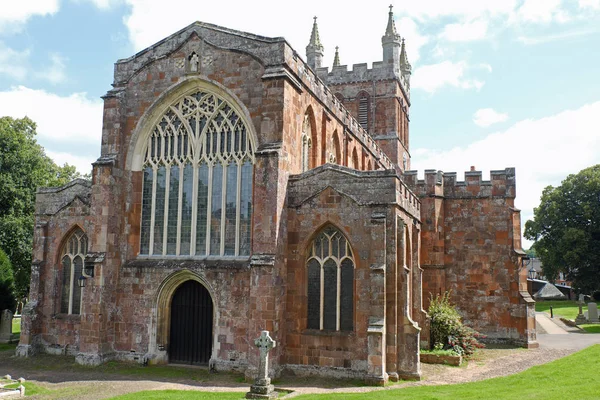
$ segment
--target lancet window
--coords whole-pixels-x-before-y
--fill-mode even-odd
[[[312,145],[312,141],[311,136],[312,136],[311,127],[308,113],[304,117],[302,130],[301,141],[302,150],[301,151],[301,167],[303,172],[307,171],[310,167],[310,154]]]
[[[88,245],[88,239],[82,230],[78,228],[70,234],[69,238],[66,240],[61,253],[62,275],[62,284],[61,295],[60,312],[66,314],[81,314],[81,291],[78,280],[83,274],[84,259],[87,253]]]
[[[144,158],[140,254],[151,256],[248,256],[250,252],[254,145],[245,123],[233,106],[216,94],[201,90],[184,97],[168,108],[153,128],[147,142]]]
[[[313,241],[309,247],[306,264],[308,281],[307,298],[307,328],[312,329],[338,331],[349,331],[353,329],[354,288],[354,271],[355,265],[351,248],[344,235],[338,230],[330,226],[324,229]]]

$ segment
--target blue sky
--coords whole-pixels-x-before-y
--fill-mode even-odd
[[[517,167],[517,206],[523,210],[522,221],[530,218],[544,186],[557,185],[569,174],[600,162],[600,0],[424,0],[416,1],[393,1],[397,30],[406,40],[409,58],[413,66],[411,98],[411,152],[413,169],[437,169],[462,173],[472,165],[489,177],[489,170]],[[110,87],[115,60],[127,57],[197,20],[268,36],[284,36],[302,57],[309,38],[313,15],[317,15],[321,39],[325,48],[325,65],[331,65],[335,46],[339,46],[342,65],[381,60],[381,39],[386,25],[389,1],[371,0],[367,9],[364,1],[328,2],[309,0],[295,4],[272,0],[218,2],[174,0],[28,0],[3,4],[0,14],[0,115],[29,116],[38,122],[38,140],[58,163],[73,163],[84,173],[100,153],[102,97]]]

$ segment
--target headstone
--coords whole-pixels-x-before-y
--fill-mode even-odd
[[[12,323],[13,315],[10,310],[3,310],[0,316],[0,343],[9,343],[12,337]]]
[[[583,313],[584,295],[580,293],[579,298],[578,304],[579,308],[579,311],[577,316],[574,322],[578,325],[586,323],[587,321],[586,317],[583,314]]]
[[[596,323],[600,322],[599,320],[598,313],[598,308],[596,303],[588,303],[588,319],[590,323]]]
[[[260,337],[255,340],[255,344],[259,349],[260,353],[259,358],[259,366],[257,376],[254,385],[252,385],[250,391],[246,395],[246,399],[270,399],[277,398],[278,393],[274,391],[274,388],[268,375],[268,352],[276,346],[276,342],[270,337],[268,331],[262,331]]]

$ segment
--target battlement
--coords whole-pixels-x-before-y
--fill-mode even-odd
[[[297,75],[297,77],[308,90],[323,104],[327,107],[329,112],[343,124],[346,128],[348,133],[362,144],[365,149],[369,151],[380,164],[383,169],[395,169],[395,165],[383,151],[372,137],[358,122],[350,112],[334,94],[326,83],[294,52],[292,59],[288,59],[288,64]],[[265,75],[272,72],[266,70]]]
[[[465,171],[465,181],[457,181],[457,172],[446,172],[429,169],[425,171],[424,179],[418,179],[417,175],[417,171],[406,171],[403,175],[404,182],[420,197],[470,198],[514,198],[516,195],[516,181],[515,168],[506,168],[503,170],[492,170],[490,173],[490,180],[482,180],[482,171]]]
[[[393,65],[383,63],[382,61],[377,62],[373,62],[371,70],[366,63],[354,64],[349,72],[347,65],[333,66],[330,73],[328,67],[318,68],[316,72],[319,78],[328,85],[344,84],[351,83],[377,81],[391,79],[395,79],[399,80],[402,88],[408,100],[410,97],[410,85],[404,76],[394,69]]]

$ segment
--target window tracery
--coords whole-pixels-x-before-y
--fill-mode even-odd
[[[61,253],[62,275],[61,301],[60,306],[60,313],[69,314],[81,314],[81,291],[78,280],[84,273],[83,266],[88,247],[88,239],[82,230],[78,228],[70,234],[64,245]]]
[[[311,135],[312,137],[311,127],[308,114],[305,114],[303,123],[301,139],[301,144],[302,148],[301,155],[301,164],[302,172],[307,171],[310,167],[310,155],[312,146],[312,142]]]
[[[355,265],[351,248],[344,235],[338,230],[330,226],[324,229],[313,241],[309,247],[306,264],[308,288],[307,293],[307,329],[313,329],[339,331],[349,331],[353,329],[354,286],[354,271]]]
[[[177,256],[246,256],[250,254],[250,221],[252,210],[252,186],[254,155],[254,146],[245,123],[232,106],[218,95],[204,90],[199,90],[182,98],[168,108],[159,119],[147,141],[144,157],[140,255]]]

